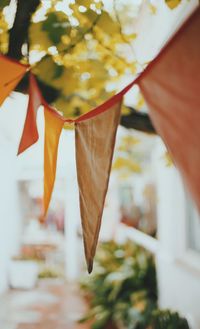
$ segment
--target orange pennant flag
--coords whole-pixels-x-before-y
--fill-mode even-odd
[[[101,106],[101,114],[82,121],[79,120],[75,125],[76,147],[76,157],[78,181],[79,188],[80,206],[82,225],[85,253],[89,274],[92,270],[93,266],[93,260],[95,253],[100,229],[105,199],[107,191],[115,142],[116,134],[120,118],[122,96],[118,101],[106,110]]]
[[[45,131],[44,154],[44,218],[45,218],[49,205],[54,185],[56,174],[57,158],[58,148],[60,136],[64,123],[64,121],[62,117],[54,112],[50,107],[44,107],[45,127]]]
[[[1,106],[6,98],[15,88],[26,72],[29,68],[29,66],[28,65],[24,65],[18,62],[8,58],[2,55],[0,55],[0,106]]]
[[[200,6],[196,11],[163,50],[157,58],[150,65],[139,78],[138,83],[145,98],[150,108],[150,115],[157,131],[164,140],[175,163],[182,173],[185,180],[200,210]]]
[[[18,151],[18,155],[20,154],[32,145],[37,142],[39,137],[38,133],[36,120],[37,118],[37,112],[40,105],[44,103],[42,96],[36,81],[35,77],[30,72],[29,81],[29,100],[26,118],[22,135]]]

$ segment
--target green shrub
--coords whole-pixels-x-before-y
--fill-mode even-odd
[[[123,326],[128,329],[136,329],[145,328],[149,322],[152,312],[157,307],[157,297],[156,274],[154,260],[151,254],[143,248],[128,240],[125,244],[118,244],[113,241],[101,244],[97,253],[94,269],[94,273],[88,279],[81,283],[81,288],[88,295],[90,302],[90,311],[82,321],[85,321],[90,318],[94,319],[93,329],[104,329],[108,323],[112,322],[121,327]]]
[[[148,251],[132,242],[128,241],[124,244],[118,244],[111,240],[110,242],[102,243],[98,249],[95,262],[94,273],[81,282],[81,288],[89,303],[90,310],[80,322],[84,322],[91,319],[93,323],[91,329],[184,329],[189,329],[186,319],[180,317],[178,313],[167,310],[159,310],[157,307],[157,286],[155,265],[153,256]]]
[[[172,312],[169,310],[155,310],[152,314],[151,324],[151,328],[154,329],[189,329],[189,327],[186,319],[183,318],[179,316],[180,315],[176,312]]]

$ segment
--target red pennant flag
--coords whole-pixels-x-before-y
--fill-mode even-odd
[[[25,121],[23,132],[20,143],[18,151],[18,155],[20,154],[32,145],[37,142],[39,137],[38,132],[36,120],[37,118],[37,113],[39,106],[43,104],[44,102],[40,91],[35,78],[30,72],[29,81],[29,100],[26,118]]]
[[[44,218],[45,218],[49,205],[54,185],[56,175],[57,157],[59,141],[61,132],[64,124],[64,120],[61,116],[57,114],[49,107],[44,107],[45,127],[45,131],[44,154]]]
[[[93,263],[93,259],[95,254],[99,233],[105,198],[107,191],[110,173],[116,134],[117,129],[120,118],[120,114],[122,98],[121,95],[120,99],[115,98],[116,102],[109,107],[105,106],[101,106],[88,114],[90,118],[82,116],[82,120],[78,119],[75,125],[76,147],[76,159],[80,201],[80,205],[84,243],[86,259],[89,273],[92,271]],[[99,113],[99,109],[101,110],[101,114]]]
[[[0,55],[0,106],[1,106],[6,98],[10,93],[12,91],[13,91],[26,72],[29,68],[29,66],[28,65],[24,65],[18,62],[8,58],[2,55]]]
[[[156,129],[165,142],[177,166],[181,171],[190,190],[200,210],[200,10],[199,6],[197,10],[190,18],[183,27],[169,43],[157,58],[150,65],[137,81],[146,100],[150,108],[150,115]]]

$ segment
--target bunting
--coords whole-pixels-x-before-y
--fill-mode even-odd
[[[138,79],[138,83],[143,94],[150,108],[150,114],[155,128],[165,142],[175,163],[180,170],[200,210],[200,113],[200,53],[200,6],[198,9],[166,47],[162,52]]]
[[[27,113],[26,117],[23,131],[18,151],[18,155],[25,151],[25,150],[38,141],[39,136],[38,133],[37,125],[36,121],[37,117],[37,113],[38,109],[44,102],[40,91],[35,78],[32,73],[30,73],[29,78],[29,99]]]
[[[45,130],[44,153],[44,199],[43,197],[44,207],[43,218],[45,218],[49,205],[54,185],[56,174],[57,159],[58,147],[60,136],[64,123],[64,121],[62,117],[58,115],[55,116],[54,111],[49,107],[45,107],[44,113],[45,123]]]
[[[107,111],[88,119],[75,124],[76,156],[77,170],[79,190],[81,216],[85,253],[89,274],[92,270],[93,264],[93,260],[95,253],[98,239],[102,216],[105,198],[107,191],[111,167],[113,153],[117,128],[119,123],[122,98]]]
[[[25,73],[29,70],[29,66],[28,65],[24,65],[18,62],[8,58],[0,54],[0,73],[1,71],[0,78],[0,106],[1,106],[6,98],[15,88],[19,82],[23,77]]]
[[[50,201],[56,176],[57,156],[60,136],[65,122],[75,123],[76,154],[77,174],[78,178],[81,218],[86,259],[89,273],[91,272],[99,234],[104,204],[108,186],[117,129],[119,123],[122,98],[134,84],[138,83],[143,94],[150,108],[150,115],[155,127],[165,142],[172,156],[184,177],[200,210],[200,154],[199,150],[200,132],[199,126],[200,118],[200,99],[199,95],[200,77],[200,68],[199,64],[200,54],[199,32],[200,28],[200,7],[196,12],[141,75],[117,94],[98,107],[74,120],[64,118],[44,101],[34,77],[30,72],[29,91],[29,100],[26,118],[18,152],[19,155],[38,140],[38,133],[36,119],[39,106],[44,105],[45,131],[44,154],[44,219],[46,215]],[[0,77],[0,105],[15,87],[29,67],[10,60],[0,54],[0,69],[3,73]]]

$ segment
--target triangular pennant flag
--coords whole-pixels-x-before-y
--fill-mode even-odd
[[[37,118],[37,112],[40,105],[43,104],[43,99],[35,78],[30,72],[29,81],[29,99],[27,113],[26,117],[23,131],[18,151],[18,155],[20,154],[32,145],[37,142],[39,137],[38,132],[36,120]]]
[[[76,157],[78,181],[79,188],[80,206],[82,225],[85,253],[89,274],[92,270],[93,264],[93,259],[95,254],[100,228],[105,198],[107,191],[115,142],[117,128],[119,123],[122,98],[115,104],[104,112],[96,116],[81,122],[76,123],[75,127],[76,145]]]
[[[57,158],[58,148],[60,136],[64,123],[63,117],[54,114],[56,113],[49,107],[44,107],[45,127],[45,131],[44,154],[44,210],[43,214],[45,218],[49,205],[54,185],[56,174]]]
[[[142,92],[150,108],[150,115],[157,131],[165,142],[177,166],[181,171],[190,190],[200,210],[200,8],[198,7],[197,11],[193,14],[183,27],[169,43],[157,58],[141,76],[138,82]]]
[[[13,91],[28,69],[29,67],[28,65],[24,65],[20,63],[6,57],[2,55],[0,55],[0,106],[1,106],[8,95]]]

